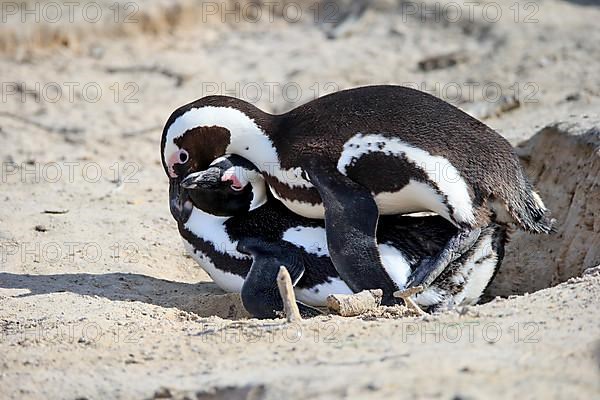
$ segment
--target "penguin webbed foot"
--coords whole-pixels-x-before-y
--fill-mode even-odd
[[[323,202],[325,213],[325,224],[328,247],[331,259],[337,272],[347,285],[356,293],[366,290],[375,289],[383,289],[383,294],[382,304],[389,305],[398,304],[398,300],[392,296],[398,288],[385,270],[381,261],[376,239],[376,230],[379,217],[379,211],[370,191],[341,173],[333,166],[311,162],[306,170],[309,179],[317,189]]]
[[[412,272],[408,280],[407,287],[422,286],[426,288],[430,286],[448,266],[448,265],[462,256],[467,251],[472,248],[481,235],[481,228],[476,228],[471,230],[467,229],[460,230],[457,234],[450,238],[442,250],[433,258],[428,257],[424,258]]]

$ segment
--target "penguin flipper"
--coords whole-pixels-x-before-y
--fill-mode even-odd
[[[357,293],[363,290],[372,289],[383,289],[383,304],[394,304],[398,301],[393,297],[393,293],[398,289],[383,267],[376,239],[376,232],[379,216],[378,208],[369,190],[339,172],[334,166],[320,164],[313,160],[308,166],[307,171],[308,177],[318,191],[323,202],[325,213],[325,224],[327,241],[330,257],[339,275],[352,290]]]
[[[420,264],[414,269],[409,277],[407,287],[411,287],[422,286],[426,288],[432,284],[448,266],[449,264],[458,259],[475,244],[481,234],[481,229],[478,228],[470,230],[462,229],[457,234],[450,238],[442,250],[433,258],[428,257],[424,258]]]
[[[277,275],[281,265],[285,266],[289,273],[294,286],[304,273],[305,269],[299,249],[285,242],[273,243],[254,238],[248,238],[239,241],[237,248],[240,252],[251,255],[253,259],[252,265],[243,283],[241,294],[242,302],[247,311],[257,318],[278,318],[277,312],[283,311],[283,303],[277,285]],[[297,302],[302,317],[311,317],[322,314],[318,310]]]

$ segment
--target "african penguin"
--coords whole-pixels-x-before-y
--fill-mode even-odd
[[[231,155],[216,159],[207,170],[191,174],[181,183],[189,195],[192,211],[187,221],[178,221],[180,234],[189,253],[220,287],[229,292],[241,292],[244,305],[255,317],[272,317],[283,308],[277,290],[276,277],[281,265],[287,266],[294,281],[296,294],[303,314],[308,315],[316,314],[307,306],[324,306],[328,294],[348,294],[353,292],[340,277],[330,260],[323,221],[301,217],[287,209],[267,191],[265,182],[255,166],[239,156]],[[430,287],[414,298],[416,302],[431,311],[450,307],[454,305],[476,303],[500,264],[506,239],[506,229],[495,223],[484,228],[474,245],[446,268]],[[383,216],[380,221],[377,237],[384,267],[399,288],[405,288],[411,270],[424,258],[435,255],[457,228],[439,216],[418,217],[400,216]]]
[[[548,211],[528,180],[511,145],[494,130],[451,105],[429,94],[402,86],[366,86],[342,91],[321,97],[280,115],[271,115],[242,100],[225,96],[207,96],[174,110],[165,125],[161,143],[163,166],[170,179],[171,193],[175,195],[182,190],[177,187],[188,174],[206,169],[213,159],[226,154],[238,154],[258,167],[274,196],[293,212],[309,218],[324,218],[330,255],[338,273],[353,291],[376,288],[384,289],[384,303],[393,303],[394,282],[385,270],[376,240],[376,229],[379,216],[432,210],[459,228],[436,255],[426,260],[412,272],[408,286],[429,285],[457,255],[477,241],[482,229],[492,221],[503,224],[514,223],[532,233],[550,233],[553,222]],[[175,210],[183,220],[189,215],[184,199],[173,197]]]

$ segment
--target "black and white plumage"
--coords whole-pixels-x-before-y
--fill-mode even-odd
[[[476,241],[481,229],[491,222],[514,223],[532,233],[549,233],[553,224],[548,211],[528,181],[510,144],[489,127],[449,104],[433,96],[413,89],[396,86],[370,86],[342,91],[319,98],[281,115],[268,114],[241,100],[224,96],[209,96],[181,107],[172,114],[165,126],[162,139],[162,159],[166,171],[175,186],[190,173],[205,169],[213,159],[224,154],[238,154],[255,164],[265,178],[273,195],[292,211],[305,217],[324,218],[331,257],[338,272],[354,291],[378,287],[384,289],[384,301],[393,302],[391,295],[396,288],[383,266],[375,235],[379,215],[389,215],[432,210],[459,228],[439,253],[415,270],[410,279],[410,285],[431,283],[461,250]]]
[[[270,194],[260,173],[246,160],[237,156],[226,156],[215,160],[207,170],[189,175],[182,183],[192,210],[186,222],[178,220],[180,233],[190,254],[222,289],[232,292],[241,292],[245,307],[256,317],[272,317],[282,306],[276,286],[276,276],[280,265],[285,265],[291,273],[299,302],[311,306],[324,306],[328,294],[347,294],[353,292],[340,277],[330,260],[323,221],[301,217],[291,212]],[[507,230],[496,223],[484,228],[474,245],[447,267],[431,286],[414,298],[417,303],[431,310],[462,304],[475,304],[502,261]],[[433,256],[458,229],[441,217],[383,216],[380,221],[377,237],[384,267],[399,288],[405,287],[410,273],[423,258]],[[310,314],[310,309],[302,307],[303,312]]]

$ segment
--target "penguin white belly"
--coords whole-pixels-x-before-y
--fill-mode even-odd
[[[381,215],[390,215],[416,212],[427,211],[431,211],[437,213],[447,219],[452,220],[448,214],[448,209],[444,202],[444,198],[430,186],[425,183],[416,181],[412,181],[397,192],[384,192],[373,195],[374,199]],[[271,190],[275,198],[282,202],[288,209],[297,214],[307,218],[320,219],[324,219],[324,208],[322,203],[314,204],[293,199],[287,199],[280,196],[276,191]]]
[[[404,289],[411,272],[411,266],[407,261],[403,253],[394,246],[387,244],[380,244],[378,247],[384,268],[390,277],[400,289]]]
[[[297,288],[294,290],[298,301],[311,306],[326,306],[326,300],[329,295],[334,294],[353,294],[352,290],[347,285],[344,281],[339,278],[329,278],[329,282],[318,285],[308,289],[299,289]]]
[[[363,157],[368,155],[379,154],[398,160],[402,160],[411,169],[408,183],[398,191],[393,193],[382,192],[377,194],[376,201],[382,214],[393,214],[420,211],[433,211],[453,222],[466,223],[472,225],[477,224],[468,185],[457,169],[444,157],[432,154],[423,149],[416,147],[397,138],[376,134],[366,134],[358,133],[347,141],[344,145],[337,164],[338,171],[348,177],[349,169],[358,165]],[[408,171],[388,171],[387,175],[382,176],[374,173],[373,178],[384,184],[389,179],[390,186],[401,181],[401,176]],[[378,165],[364,165],[360,167],[369,171]],[[420,175],[421,179],[416,180],[414,175]],[[428,182],[419,182],[424,179]]]
[[[296,226],[297,227],[290,228],[285,231],[282,236],[282,240],[286,241],[302,249],[308,253],[321,257],[329,257],[329,253],[327,243],[326,232],[324,228],[318,227]]]
[[[237,293],[241,292],[242,286],[245,280],[240,276],[218,269],[210,259],[210,258],[200,251],[194,249],[193,245],[184,239],[182,238],[183,243],[186,250],[190,255],[199,265],[221,289],[227,292],[232,292]]]
[[[249,259],[250,257],[237,251],[237,242],[232,242],[229,237],[225,229],[224,223],[228,218],[214,216],[194,207],[188,220],[184,226],[204,241],[210,244],[216,251],[238,259]],[[244,280],[241,276],[231,273],[217,267],[207,255],[196,249],[187,241],[183,239],[185,248],[192,257],[209,275],[216,284],[222,289],[228,292],[241,292],[241,290]]]
[[[250,257],[237,251],[237,241],[232,241],[226,231],[224,224],[228,218],[215,216],[209,214],[195,207],[194,207],[187,222],[183,225],[190,231],[193,232],[200,238],[213,246],[218,252],[240,259],[246,259]]]
[[[449,215],[447,206],[445,205],[443,197],[438,193],[429,185],[425,183],[412,180],[400,190],[396,192],[384,192],[376,194],[374,198],[377,204],[380,214],[384,215],[410,213],[414,212],[431,211],[436,213],[449,220],[452,220]]]
[[[279,195],[275,190],[271,189],[271,193],[273,194],[275,198],[282,202],[288,209],[297,214],[303,216],[307,218],[320,219],[324,219],[324,213],[325,211],[322,203],[314,204],[293,199],[287,199]]]

